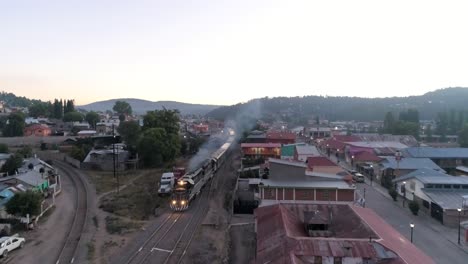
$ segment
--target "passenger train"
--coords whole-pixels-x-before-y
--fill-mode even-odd
[[[170,207],[173,211],[183,211],[189,208],[190,202],[198,195],[199,195],[203,187],[212,179],[216,172],[222,165],[225,162],[228,151],[235,139],[234,132],[229,130],[229,136],[226,142],[218,149],[212,153],[211,157],[203,162],[195,169],[186,174],[178,180],[171,196]]]

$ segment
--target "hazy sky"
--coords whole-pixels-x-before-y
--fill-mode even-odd
[[[348,1],[239,0],[223,1],[156,1],[80,0],[76,1],[0,0],[0,90],[43,100],[51,100],[55,98],[74,99],[78,105],[111,98],[138,98],[150,100],[172,100],[195,103],[218,104],[231,104],[266,96],[339,95],[374,97],[417,95],[440,88],[458,86],[468,86],[468,1],[398,1]]]

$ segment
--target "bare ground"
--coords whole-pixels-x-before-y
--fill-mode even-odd
[[[132,241],[137,232],[134,231],[145,228],[155,216],[155,212],[156,208],[164,208],[167,203],[167,197],[162,197],[157,196],[157,184],[164,169],[149,169],[147,170],[140,170],[124,173],[120,172],[120,185],[119,193],[116,192],[116,181],[113,177],[113,172],[94,172],[90,173],[90,179],[94,183],[99,194],[97,205],[99,209],[95,211],[95,217],[93,221],[97,227],[91,243],[87,246],[92,248],[91,252],[88,256],[91,263],[100,264],[105,264],[110,263],[108,257],[119,251],[130,241]],[[184,166],[188,163],[186,159],[180,159],[176,162],[176,166]]]

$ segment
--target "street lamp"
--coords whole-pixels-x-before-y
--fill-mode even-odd
[[[413,243],[413,230],[415,225],[413,225],[415,224],[411,222],[410,225],[411,230],[411,234],[410,239],[411,243]]]
[[[402,200],[403,207],[405,207],[406,193],[406,181],[403,181],[402,189],[403,197],[403,202]]]
[[[460,241],[460,231],[461,217],[461,213],[462,209],[461,208],[457,208],[458,214],[458,242],[459,246],[461,244]]]
[[[374,173],[373,166],[371,163],[370,167],[371,171],[370,176],[370,184],[372,187],[373,179],[373,175]]]
[[[354,160],[355,156],[353,154],[351,157],[351,165],[353,168],[354,170]]]

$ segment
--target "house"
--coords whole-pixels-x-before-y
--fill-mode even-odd
[[[398,192],[405,200],[418,202],[420,208],[445,225],[454,226],[458,226],[458,213],[457,209],[462,209],[463,213],[460,214],[461,220],[464,221],[468,220],[468,215],[464,213],[468,211],[468,204],[463,203],[468,194],[468,176],[453,176],[437,171],[430,169],[419,169],[394,180]]]
[[[77,133],[77,136],[82,138],[95,136],[97,133],[97,131],[93,130],[82,130]]]
[[[441,172],[446,172],[431,160],[427,158],[409,158],[405,157],[398,160],[394,157],[388,156],[390,157],[381,157],[384,159],[377,165],[379,166],[374,167],[374,171],[378,180],[380,180],[382,185],[386,187],[391,187],[391,181],[401,176],[412,172],[417,170],[426,168]]]
[[[269,143],[289,144],[291,144],[295,143],[296,139],[296,134],[290,131],[278,130],[271,130],[266,133],[266,142]]]
[[[320,156],[320,154],[316,147],[315,146],[307,145],[296,145],[295,148],[294,156],[294,160],[296,160],[304,162],[306,161],[308,157]]]
[[[262,158],[266,159],[270,157],[279,158],[280,158],[281,144],[277,143],[242,143],[241,146],[242,154],[244,157],[251,158],[256,158],[254,159]]]
[[[306,162],[308,167],[308,169],[313,170],[314,167],[333,166],[336,166],[336,164],[329,159],[325,157],[321,156],[315,156],[313,157],[308,157]]]
[[[46,125],[44,124],[33,124],[24,128],[23,132],[24,134],[24,136],[37,136],[41,137],[46,136],[50,136],[52,133],[51,129]]]
[[[268,161],[269,165],[269,178],[261,180],[259,184],[259,195],[262,200],[262,204],[268,204],[287,201],[303,202],[310,201],[317,201],[328,202],[332,201],[347,202],[354,202],[354,196],[355,186],[351,184],[352,177],[340,167],[336,166],[326,167],[317,167],[309,171],[306,163],[295,161],[290,161],[270,158]]]
[[[26,185],[32,188],[32,189],[36,189],[40,191],[46,191],[49,187],[49,182],[47,177],[43,177],[45,176],[39,172],[34,170],[32,170],[19,174],[15,176],[16,179]]]
[[[115,144],[115,149],[112,147],[105,149],[91,150],[85,158],[81,165],[81,169],[96,169],[101,170],[110,171],[114,169],[114,161],[116,170],[124,170],[126,167],[126,163],[130,157],[130,153],[124,149],[124,144]]]
[[[294,159],[295,150],[297,145],[307,145],[304,143],[295,143],[297,144],[292,144],[282,145],[281,148],[281,159]]]
[[[466,166],[457,166],[455,170],[455,173],[454,174],[458,176],[461,175],[468,176],[468,167]]]
[[[254,262],[259,264],[308,263],[351,263],[420,264],[434,264],[435,262],[401,234],[370,209],[344,204],[298,204],[282,203],[258,208],[255,210],[256,246],[256,254]]]
[[[468,148],[444,148],[422,147],[412,147],[404,150],[403,154],[405,157],[422,158],[429,158],[439,166],[448,172],[453,173],[456,169],[457,166],[468,166]]]
[[[266,143],[266,133],[262,132],[264,131],[254,130],[249,134],[245,140],[245,143]]]
[[[318,139],[331,137],[332,134],[331,133],[332,131],[330,127],[311,127],[307,129],[306,134],[310,137],[314,139]]]

